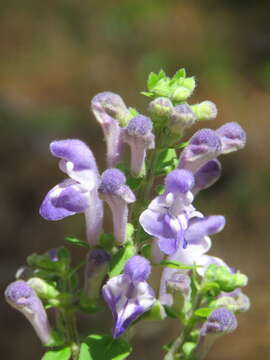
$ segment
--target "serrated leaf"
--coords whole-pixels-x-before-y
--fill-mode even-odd
[[[91,335],[86,338],[86,340],[82,343],[79,358],[79,360],[125,360],[132,350],[131,345],[122,339],[114,339],[108,335]]]
[[[90,248],[89,244],[85,241],[78,239],[74,237],[65,237],[65,241],[71,244],[84,247],[89,248]]]
[[[195,316],[206,319],[211,313],[213,310],[213,309],[206,307],[202,308],[200,308],[195,311],[194,314]]]
[[[123,270],[124,266],[128,259],[132,257],[135,253],[135,249],[133,245],[131,244],[127,244],[118,250],[118,251],[113,257],[110,264],[109,276],[112,277],[119,275]]]
[[[71,357],[71,349],[70,347],[66,347],[64,348],[59,350],[49,351],[44,354],[41,360],[69,360]]]
[[[178,269],[183,270],[192,270],[199,266],[193,265],[187,265],[177,261],[163,260],[159,265],[166,267]]]

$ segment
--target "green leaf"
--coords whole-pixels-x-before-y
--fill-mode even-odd
[[[157,175],[166,174],[171,171],[174,170],[177,165],[178,161],[177,154],[175,150],[176,149],[170,148],[163,150],[158,157],[157,161],[157,165],[155,169],[155,174]]]
[[[149,91],[150,90],[155,86],[159,79],[159,75],[155,74],[157,73],[151,72],[148,77],[147,83],[147,87]]]
[[[143,91],[139,93],[147,97],[153,98],[154,97],[154,93],[150,92],[147,92]]]
[[[88,248],[90,248],[89,244],[86,241],[80,240],[74,237],[65,237],[65,241],[71,244],[80,246]]]
[[[181,68],[183,69],[179,69],[175,74],[173,77],[173,80],[180,79],[180,78],[184,78],[186,77],[186,73],[185,68]]]
[[[69,360],[71,357],[71,349],[70,347],[66,347],[60,350],[50,351],[49,351],[45,353],[41,360]]]
[[[128,243],[122,247],[117,252],[113,257],[110,264],[109,276],[112,277],[119,275],[123,270],[124,266],[128,259],[132,257],[135,253],[135,249],[133,245],[129,243]]]
[[[80,349],[79,360],[125,360],[132,350],[131,345],[126,342],[125,340],[121,339],[114,339],[108,335],[89,335],[86,339],[82,344]]]
[[[158,195],[162,195],[163,194],[165,190],[165,186],[161,184],[158,184],[155,189]]]
[[[194,270],[192,269],[196,268],[200,266],[192,265],[187,265],[177,261],[163,260],[159,265],[166,267],[178,269],[185,270]]]
[[[204,307],[205,308],[200,308],[195,311],[194,314],[195,316],[206,319],[210,315],[213,310],[212,308]]]

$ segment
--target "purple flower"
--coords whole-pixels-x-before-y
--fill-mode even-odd
[[[101,198],[108,203],[112,213],[113,219],[114,234],[115,238],[119,243],[123,243],[126,238],[126,229],[128,218],[128,204],[135,201],[135,195],[127,185],[125,185],[126,179],[124,174],[120,170],[112,168],[113,169],[107,169],[102,175],[101,179],[101,183],[98,190]]]
[[[179,246],[185,247],[186,245],[184,234],[188,226],[188,219],[190,215],[194,210],[191,204],[193,200],[193,196],[190,191],[194,184],[194,180],[193,176],[189,171],[183,170],[173,170],[165,179],[165,194],[155,198],[141,215],[139,219],[141,225],[147,233],[157,238],[159,247],[166,255],[173,254]]]
[[[209,334],[226,334],[234,331],[237,327],[237,320],[234,314],[226,308],[222,307],[224,308],[219,308],[213,311],[207,319],[207,320],[203,325],[201,329],[201,336],[205,336]]]
[[[99,296],[101,285],[104,280],[108,267],[110,259],[110,256],[105,250],[96,248],[92,250],[88,253],[87,258],[85,274],[85,291],[90,299],[97,299]]]
[[[153,149],[155,145],[154,142],[154,136],[152,132],[152,123],[151,119],[147,117],[142,115],[138,115],[131,119],[127,126],[124,130],[124,141],[130,146],[131,158],[131,170],[134,175],[138,176],[143,172],[144,168],[144,163],[146,155],[146,151],[149,149]]]
[[[90,243],[95,244],[98,240],[102,225],[103,211],[102,201],[98,197],[97,189],[99,182],[99,175],[95,159],[91,151],[86,144],[79,140],[74,139],[63,140],[55,141],[50,144],[50,150],[53,156],[60,158],[59,165],[60,169],[70,177],[70,178],[63,181],[50,190],[44,199],[40,208],[40,215],[47,220],[57,221],[77,213],[85,213],[87,229],[87,237]]]
[[[197,271],[202,277],[206,269],[210,264],[214,263],[223,266],[227,266],[221,259],[207,255],[206,254],[211,247],[211,240],[209,236],[222,230],[225,224],[225,220],[223,216],[214,216],[204,217],[199,213],[197,211],[196,216],[191,217],[189,221],[189,225],[185,233],[187,244],[186,248],[179,246],[176,252],[169,256],[167,260],[178,261],[187,265],[198,265]],[[171,306],[172,300],[167,288],[167,283],[179,270],[171,268],[164,268],[161,279],[159,298],[160,302],[165,305]],[[186,271],[182,271],[184,274]]]
[[[173,306],[177,311],[181,310],[181,306],[182,307],[185,300],[188,301],[190,298],[191,293],[190,278],[186,273],[180,270],[167,268],[162,273],[160,292],[159,297],[160,302],[165,305],[171,307]]]
[[[116,165],[120,160],[122,155],[123,146],[122,135],[122,130],[118,123],[120,123],[123,127],[126,123],[126,119],[130,116],[128,110],[121,97],[118,95],[111,92],[103,92],[98,94],[92,99],[91,104],[91,108],[97,120],[100,124],[102,128],[105,138],[107,146],[107,163],[108,167],[112,167]]]
[[[192,191],[194,195],[200,191],[205,189],[211,186],[220,178],[221,172],[221,166],[220,162],[216,159],[214,159],[209,161],[198,170],[194,175],[195,184],[193,189],[192,190]]]
[[[153,290],[146,281],[150,275],[151,267],[148,261],[144,257],[136,255],[129,259],[126,264],[124,270],[124,274],[111,278],[103,287],[103,296],[106,302],[112,311],[115,324],[114,327],[113,334],[114,338],[119,337],[135,319],[151,308],[155,301],[154,292]]]
[[[246,140],[246,134],[245,132],[239,124],[235,122],[231,122],[225,124],[216,130],[216,132],[220,138],[222,147],[220,152],[224,154],[228,153],[241,149],[245,146]]]
[[[12,283],[6,288],[5,293],[5,297],[8,303],[13,307],[19,311],[29,320],[43,344],[47,344],[51,341],[50,328],[46,312],[41,301],[38,297],[33,289],[24,281],[19,280]]]
[[[221,148],[221,143],[219,135],[213,130],[209,129],[201,129],[194,134],[191,138],[188,145],[181,154],[178,167],[184,169],[191,171],[192,173],[196,173],[199,169],[209,161],[214,159],[220,154]]]

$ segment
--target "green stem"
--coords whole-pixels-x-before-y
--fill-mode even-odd
[[[187,323],[179,337],[176,338],[172,344],[167,354],[165,355],[164,360],[174,360],[176,355],[182,347],[184,343],[188,340],[190,334],[193,330],[194,326],[197,322],[197,318],[194,315],[195,310],[200,306],[202,299],[202,295],[199,291],[197,295],[195,298],[194,303],[191,310],[190,315],[187,321]]]

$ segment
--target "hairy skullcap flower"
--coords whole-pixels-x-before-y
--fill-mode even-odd
[[[167,191],[170,192],[174,192],[187,193],[194,185],[194,178],[191,172],[187,170],[181,169],[176,169],[171,172],[166,176],[165,181],[165,186]]]
[[[211,148],[216,148],[217,150],[220,146],[220,142],[218,136],[217,136],[215,131],[211,129],[206,128],[198,131],[193,135],[189,143],[189,145],[195,145],[199,146],[204,145]]]
[[[234,314],[226,308],[222,307],[215,310],[211,313],[207,320],[204,324],[201,330],[202,335],[205,335],[213,333],[229,333],[234,331],[237,327],[237,320]]]
[[[152,123],[151,119],[143,115],[138,115],[133,118],[130,121],[127,126],[127,132],[129,135],[142,136],[143,136],[149,133],[152,129]]]
[[[151,267],[149,261],[143,257],[138,255],[136,255],[129,259],[126,264],[124,269],[124,273],[129,276],[129,278],[133,281],[145,281],[150,275],[151,271]]]
[[[73,163],[74,169],[75,170],[93,169],[96,168],[96,163],[93,155],[91,151],[87,145],[83,142],[77,139],[66,139],[62,140],[57,140],[50,143],[50,150],[53,156],[57,157],[69,162]]]
[[[225,124],[216,130],[216,132],[220,138],[222,146],[222,153],[228,153],[241,149],[245,146],[246,140],[246,134],[245,132],[239,124],[234,122],[230,122]]]
[[[19,280],[9,285],[6,290],[5,293],[6,298],[13,303],[24,306],[25,305],[32,302],[33,295],[34,296],[36,296],[34,291],[26,282],[22,281]]]
[[[173,121],[178,122],[182,122],[187,125],[191,125],[195,122],[196,118],[196,117],[190,106],[187,104],[181,104],[174,107],[173,112],[171,117]]]
[[[126,177],[125,176],[119,169],[115,168],[111,168],[103,172],[99,189],[99,192],[104,193],[109,193],[107,194],[115,193],[120,189],[122,185],[124,185],[126,181]]]
[[[126,106],[124,102],[120,96],[112,92],[106,91],[98,94],[93,98],[91,102],[92,106],[95,106],[95,104],[100,104],[106,110],[108,114],[116,118],[120,110],[126,110]]]

